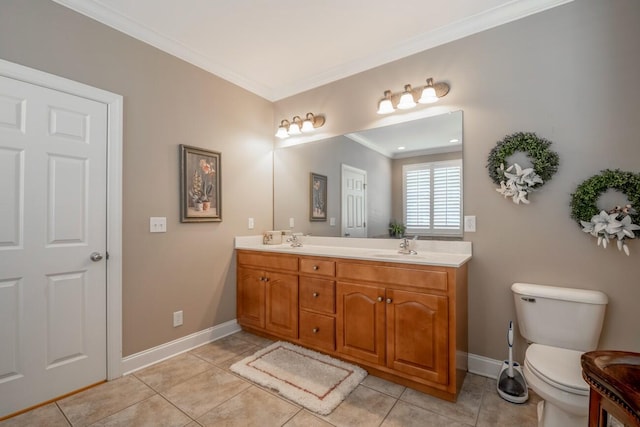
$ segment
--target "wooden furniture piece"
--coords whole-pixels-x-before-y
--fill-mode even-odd
[[[581,361],[583,372],[583,377],[590,386],[589,427],[599,427],[640,426],[640,353],[635,353],[619,351],[593,351],[582,354]]]
[[[451,401],[455,402],[467,369],[467,265],[448,267],[319,256],[296,255],[239,249],[237,253],[237,316],[239,324],[246,330],[275,339],[283,339],[360,365],[375,375]]]

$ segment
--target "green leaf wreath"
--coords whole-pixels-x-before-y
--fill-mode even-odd
[[[577,221],[585,231],[597,238],[597,244],[606,248],[610,240],[617,239],[617,247],[629,256],[629,250],[625,240],[634,238],[640,235],[640,215],[638,211],[640,207],[640,174],[622,171],[618,169],[614,170],[606,169],[582,182],[571,196],[571,218]],[[606,211],[597,209],[597,200],[607,189],[613,189],[621,192],[627,197],[630,203],[625,206],[616,206]]]
[[[489,154],[487,164],[490,178],[496,184],[501,186],[497,191],[505,197],[511,197],[516,205],[521,202],[529,204],[528,194],[544,185],[558,171],[559,159],[558,154],[550,149],[551,141],[538,137],[535,133],[527,132],[518,132],[507,136],[496,144]],[[517,163],[512,165],[505,165],[507,158],[517,152],[525,152],[533,164],[532,168],[522,168]],[[511,172],[515,167],[515,173]]]

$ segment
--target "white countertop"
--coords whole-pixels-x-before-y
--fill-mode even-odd
[[[304,246],[298,247],[291,247],[290,243],[275,245],[266,245],[262,243],[262,235],[257,236],[239,236],[235,238],[235,248],[300,255],[322,256],[379,261],[451,267],[460,267],[471,259],[472,253],[471,242],[453,241],[419,240],[411,241],[411,249],[415,250],[418,254],[398,254],[400,239],[375,239],[305,236],[298,236]]]

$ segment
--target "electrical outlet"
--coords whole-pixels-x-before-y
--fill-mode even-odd
[[[464,231],[467,232],[476,232],[476,216],[464,216]]]
[[[183,311],[181,310],[173,313],[173,327],[177,327],[183,325]]]
[[[166,222],[166,217],[150,217],[150,232],[153,233],[163,233],[167,231]]]
[[[330,220],[330,226],[335,226],[336,224],[336,219],[335,217],[331,217]]]
[[[250,230],[254,229],[254,218],[248,218],[248,229],[250,229]]]

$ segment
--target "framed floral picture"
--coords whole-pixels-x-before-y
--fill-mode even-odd
[[[185,145],[179,145],[180,157],[180,186],[181,222],[222,222],[221,209],[221,153]]]
[[[310,182],[310,221],[327,221],[327,176],[317,174],[312,172]]]

